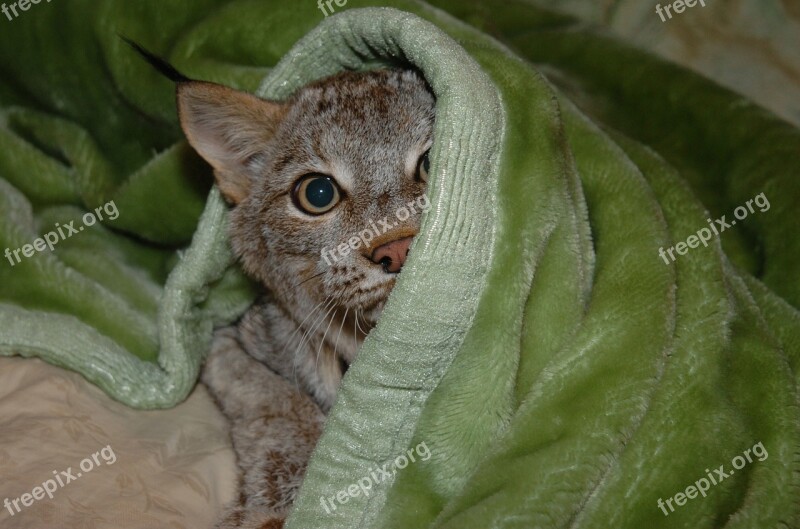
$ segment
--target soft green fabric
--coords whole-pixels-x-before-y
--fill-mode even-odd
[[[185,37],[186,47],[209,41],[198,18],[224,25],[224,14],[215,12],[220,2],[193,2],[196,12],[175,1],[168,8],[163,2],[77,1],[35,5],[12,22],[4,20],[0,38],[0,106],[0,251],[19,249],[61,226],[82,227],[82,214],[112,203],[120,214],[57,243],[54,252],[44,251],[17,263],[4,257],[0,266],[0,354],[34,356],[77,371],[122,402],[141,408],[171,407],[182,401],[195,386],[200,363],[208,347],[212,325],[233,321],[253,299],[253,289],[230,264],[230,256],[224,244],[226,207],[218,200],[206,203],[211,183],[210,172],[181,138],[175,114],[173,87],[122,42],[117,33],[128,34],[161,49]],[[220,65],[213,69],[220,81],[253,87],[266,70]],[[279,56],[263,52],[260,63],[273,64]],[[185,253],[176,252],[190,242],[197,229],[192,248]],[[205,207],[205,215],[198,229],[198,220]]]
[[[170,88],[124,47],[114,33],[121,32],[166,55],[188,74],[253,89],[271,64],[287,54],[259,86],[261,96],[282,97],[309,81],[341,69],[410,62],[422,70],[437,95],[436,140],[432,155],[431,207],[385,312],[348,373],[287,528],[738,527],[799,527],[797,370],[800,359],[800,296],[798,220],[800,131],[707,80],[521,1],[484,5],[474,0],[435,0],[437,5],[486,32],[481,32],[426,4],[405,0],[380,2],[420,16],[389,9],[352,10],[379,2],[353,0],[291,48],[323,18],[315,3],[270,1],[128,2],[75,0],[36,7],[0,34],[0,101],[6,109],[0,140],[0,249],[19,246],[79,211],[115,199],[120,219],[60,244],[54,255],[38,255],[13,268],[0,267],[0,348],[4,353],[34,355],[80,371],[118,399],[142,407],[171,406],[191,390],[212,324],[232,320],[251,295],[232,272],[216,285],[230,263],[224,236],[224,204],[212,191],[199,227],[194,228],[209,181],[178,139]],[[672,246],[762,192],[772,205],[668,266],[657,249]],[[672,497],[760,441],[769,453],[666,517],[655,502]],[[329,499],[422,442],[433,455],[398,472],[395,478],[326,512],[319,497]],[[174,252],[194,234],[194,243],[175,266]],[[530,60],[558,87],[545,82]]]
[[[508,7],[452,1],[439,4],[503,38],[519,55],[441,14],[414,8],[459,41],[494,85],[502,105],[499,130],[485,136],[494,99],[485,94],[475,107],[461,89],[483,83],[449,40],[425,24],[388,14],[334,19],[300,43],[262,86],[262,94],[279,95],[322,73],[387,57],[403,57],[424,70],[438,95],[432,209],[384,315],[348,375],[309,471],[288,528],[421,527],[475,528],[502,527],[798,527],[798,418],[795,365],[800,354],[797,268],[798,131],[713,83],[552,15],[518,4]],[[735,229],[667,265],[657,254],[701,229],[763,191],[770,201],[770,211],[753,213]],[[769,454],[682,506],[666,517],[657,505],[691,485],[760,442]],[[433,455],[398,472],[392,484],[373,485],[370,494],[335,496],[423,442]],[[464,165],[483,158],[484,139],[499,143],[499,164],[487,172]],[[536,61],[565,92],[554,92],[520,57]],[[449,114],[453,104],[459,120],[480,130],[455,136]],[[476,80],[437,85],[441,70]]]

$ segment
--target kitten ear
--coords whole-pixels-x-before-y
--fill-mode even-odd
[[[233,204],[238,204],[249,194],[252,183],[246,165],[255,156],[263,152],[265,145],[273,136],[286,111],[283,104],[262,99],[256,96],[214,83],[190,81],[178,84],[177,92],[178,106],[181,125],[190,144],[213,168],[218,186],[224,197]]]

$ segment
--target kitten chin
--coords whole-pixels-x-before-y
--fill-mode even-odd
[[[374,327],[378,320],[382,314],[385,307],[388,296],[381,300],[370,309],[366,310],[363,317],[366,322],[370,324],[370,327]]]

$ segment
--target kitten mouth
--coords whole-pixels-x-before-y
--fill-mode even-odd
[[[373,269],[354,277],[348,274],[344,278],[339,274],[334,274],[335,283],[325,290],[324,295],[338,300],[338,306],[342,309],[348,309],[361,315],[371,324],[376,323],[396,283],[396,274],[388,277],[378,270]]]
[[[338,357],[338,358],[342,376],[344,376],[348,370],[350,366],[350,363],[345,359],[341,356]]]
[[[376,286],[360,294],[358,301],[358,308],[365,312],[369,312],[378,309],[382,310],[395,284],[395,279],[391,277],[391,279]]]
[[[368,304],[361,304],[360,311],[364,319],[368,321],[372,325],[376,324],[385,307],[391,288],[388,288],[380,297],[373,302]]]

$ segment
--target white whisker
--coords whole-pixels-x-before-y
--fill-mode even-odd
[[[331,298],[328,297],[314,307],[305,318],[295,329],[292,333],[287,339],[284,348],[284,354],[286,349],[296,333],[302,328],[305,323],[323,304],[327,304]]]
[[[319,324],[324,320],[322,316],[314,320],[314,324],[305,330],[298,345],[295,349],[293,357],[293,377],[296,381],[296,371],[299,366],[300,356],[300,352],[302,348],[316,330]],[[328,299],[320,314],[323,315],[335,302],[332,297]]]
[[[315,362],[315,368],[317,368],[322,349],[324,344],[327,333],[335,318],[336,312],[338,310],[334,305],[332,308],[333,312],[331,316],[330,321],[324,332],[317,351]],[[327,320],[327,313],[325,317]]]
[[[333,349],[334,353],[334,356],[338,357],[338,342],[342,332],[347,316],[349,312],[349,308],[347,308],[342,320]]]
[[[358,340],[356,327],[357,323],[358,315],[358,309],[355,309],[354,314],[354,330],[353,334],[354,340],[354,350],[358,350]]]
[[[356,316],[356,323],[358,330],[359,331],[364,335],[368,334],[361,328],[359,320],[359,315],[357,311]],[[366,323],[365,321],[365,325],[367,325]]]

